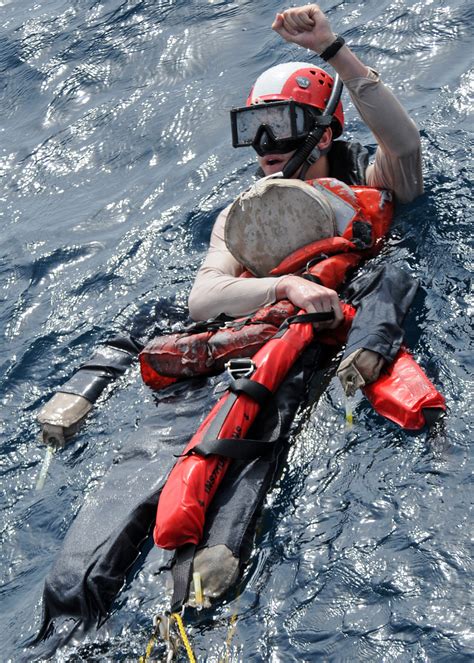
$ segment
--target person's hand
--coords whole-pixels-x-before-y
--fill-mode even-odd
[[[303,309],[307,312],[327,312],[334,311],[334,320],[325,322],[317,323],[319,329],[332,329],[338,326],[343,320],[343,314],[339,298],[335,291],[297,276],[289,275],[281,279],[278,284],[276,290],[277,299],[287,299],[295,306]]]
[[[278,33],[285,41],[291,42],[312,50],[319,54],[323,52],[329,45],[333,43],[336,37],[331,28],[329,21],[317,4],[311,4],[300,7],[290,8],[281,13],[277,13],[271,28]]]

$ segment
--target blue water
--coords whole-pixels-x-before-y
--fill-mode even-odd
[[[274,15],[284,5],[274,0],[126,0],[1,0],[0,72],[2,120],[0,124],[1,224],[0,248],[1,418],[1,575],[0,660],[32,660],[25,646],[40,624],[42,583],[84,499],[92,495],[120,449],[147,429],[155,402],[134,368],[102,400],[80,435],[55,458],[43,492],[33,489],[44,454],[34,413],[101,341],[122,330],[150,336],[155,326],[184,318],[190,284],[204,254],[216,212],[249,182],[255,168],[252,153],[230,148],[229,107],[242,104],[255,77],[269,65],[305,56],[268,29]],[[374,414],[362,400],[357,407],[355,429],[345,430],[341,395],[334,380],[318,404],[301,413],[287,465],[266,503],[252,556],[238,595],[190,621],[190,636],[199,661],[216,661],[224,655],[230,615],[239,615],[230,648],[232,661],[468,661],[473,656],[470,491],[469,305],[469,225],[472,220],[472,34],[474,10],[469,0],[419,2],[372,0],[365,2],[323,2],[321,6],[364,61],[381,71],[421,129],[425,158],[426,195],[399,211],[384,256],[419,277],[423,290],[408,321],[407,342],[435,384],[443,391],[449,408],[444,431],[409,435]],[[145,561],[118,597],[110,620],[96,633],[69,644],[52,656],[57,661],[135,660],[145,650],[154,613],[166,607],[167,593],[151,562]],[[346,99],[348,133],[373,146],[374,140]]]

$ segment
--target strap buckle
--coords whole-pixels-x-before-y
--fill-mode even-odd
[[[317,146],[310,152],[306,159],[306,162],[311,166],[320,158],[321,154],[321,152]]]
[[[311,268],[312,267],[329,258],[329,255],[325,253],[321,253],[307,262],[305,269],[306,272],[309,272]]]
[[[256,366],[254,362],[249,358],[235,358],[228,361],[224,366],[227,371],[231,377],[235,380],[242,378],[248,378],[256,371]]]

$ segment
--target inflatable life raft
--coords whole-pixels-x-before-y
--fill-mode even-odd
[[[259,456],[272,453],[271,444],[246,440],[245,436],[261,408],[272,396],[297,358],[315,337],[314,318],[301,310],[298,314],[289,302],[278,302],[252,316],[226,323],[216,321],[209,327],[194,328],[183,333],[155,339],[140,354],[141,371],[145,382],[153,388],[159,388],[176,379],[218,371],[227,363],[234,377],[228,390],[213,408],[187,446],[171,472],[159,499],[154,537],[156,545],[168,549],[178,549],[199,543],[202,535],[207,509],[233,459],[253,459]],[[393,209],[389,194],[369,187],[348,187],[330,179],[316,182],[348,201],[355,208],[354,216],[341,236],[320,240],[297,250],[271,271],[273,275],[299,273],[327,287],[338,289],[351,269],[378,251],[390,224]],[[419,429],[426,424],[425,412],[442,412],[445,407],[444,400],[405,349],[399,348],[395,360],[379,380],[364,390],[378,412],[409,429]],[[319,335],[319,341],[337,345],[344,343],[356,314],[355,307],[344,305],[344,324],[334,332]]]

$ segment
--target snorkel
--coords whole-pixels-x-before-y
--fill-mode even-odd
[[[303,145],[293,156],[284,167],[282,173],[282,177],[286,179],[291,179],[300,168],[303,166],[298,178],[304,180],[308,169],[319,158],[320,154],[317,146],[323,135],[326,128],[330,126],[333,119],[333,116],[340,99],[342,92],[343,84],[338,74],[336,74],[333,87],[325,109],[317,119],[315,128],[311,130]]]

